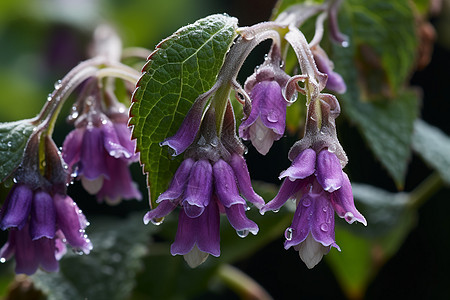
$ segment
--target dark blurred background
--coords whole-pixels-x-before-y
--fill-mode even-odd
[[[241,27],[269,19],[275,0],[189,0],[134,0],[130,1],[112,0],[51,0],[18,0],[0,2],[0,122],[32,117],[38,113],[55,81],[63,76],[80,61],[86,59],[89,42],[96,25],[105,22],[115,27],[123,39],[124,46],[136,46],[153,49],[156,43],[182,26],[212,13],[227,13],[238,18]],[[368,288],[365,299],[441,299],[450,297],[449,255],[450,219],[448,215],[450,208],[450,189],[443,189],[420,208],[418,222],[396,255],[384,264]],[[257,281],[276,299],[347,299],[332,272],[324,261],[312,270],[307,269],[294,250],[284,250],[282,235],[252,256],[234,264]],[[445,12],[430,19],[436,28],[438,36],[429,65],[411,75],[411,84],[421,89],[423,96],[421,117],[450,135],[450,123],[448,117],[450,110],[448,97],[450,61],[449,5],[444,5]],[[396,192],[394,183],[371,155],[355,128],[343,121],[338,128],[341,140],[350,160],[347,170],[355,181],[371,184],[390,191]],[[262,157],[249,145],[248,166],[254,179],[278,184],[278,174],[290,164],[285,155],[296,139],[295,135],[276,143],[267,156]],[[88,216],[106,214],[125,215],[132,211],[148,209],[147,196],[142,202],[128,201],[113,207],[98,203],[75,183],[68,192],[76,196],[79,205]],[[405,190],[411,190],[432,172],[417,157],[413,156],[409,168]],[[254,67],[263,60],[264,48],[253,53],[241,76],[241,81],[252,72]],[[61,146],[65,134],[71,129],[62,119],[55,133],[55,141]],[[205,293],[198,298],[218,297],[222,299],[234,299],[238,297],[231,291],[225,288],[218,294]],[[133,170],[134,178],[140,185],[143,195],[147,195],[145,188],[145,178],[141,175],[140,166],[134,165]],[[0,266],[0,296],[7,288],[7,277]],[[1,188],[1,199],[5,198],[7,189]],[[1,233],[2,242],[6,240],[6,234]]]

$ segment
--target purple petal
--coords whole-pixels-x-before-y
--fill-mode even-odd
[[[183,152],[191,145],[195,138],[198,132],[201,123],[203,112],[204,107],[209,97],[208,96],[198,97],[194,103],[189,111],[186,115],[181,125],[175,135],[164,140],[160,145],[162,146],[166,145],[170,147],[174,150],[173,156],[178,155]]]
[[[340,162],[336,155],[324,148],[319,154],[317,159],[317,163],[316,167],[317,169],[316,173],[318,181],[325,191],[329,192],[333,192],[337,190],[342,186],[343,182],[343,173]]]
[[[253,89],[250,96],[255,97],[253,98],[261,97],[260,108],[260,116],[263,123],[266,127],[272,129],[277,136],[275,140],[281,138],[284,133],[285,129],[286,117],[286,111],[287,103],[283,97],[281,88],[277,81],[264,81],[257,84]]]
[[[293,181],[285,179],[282,184],[277,194],[274,199],[269,202],[260,209],[260,213],[263,214],[267,211],[271,210],[276,211],[280,209],[288,199],[294,195],[303,187],[308,183],[308,180],[297,180]]]
[[[246,206],[242,204],[236,204],[229,207],[225,207],[226,214],[229,221],[233,228],[237,231],[250,232],[255,235],[258,233],[259,229],[256,223],[248,219],[245,214],[246,210]]]
[[[155,208],[146,213],[143,219],[143,223],[147,225],[150,221],[158,223],[155,221],[164,217],[174,210],[177,206],[176,204],[169,200],[164,200],[166,201],[163,201]]]
[[[303,151],[296,157],[291,166],[280,174],[279,178],[289,177],[289,180],[293,181],[296,179],[303,179],[313,174],[315,170],[316,157],[316,153],[313,149],[309,148]]]
[[[126,123],[122,123],[114,122],[113,124],[121,145],[131,154],[130,160],[135,161],[139,160],[139,155],[135,154],[136,146],[136,140],[132,140],[131,137],[131,131],[129,127],[128,127]]]
[[[81,250],[86,254],[88,254],[92,248],[92,245],[90,241],[84,233],[84,228],[88,225],[85,217],[74,201],[70,197],[57,194],[54,197],[54,201],[56,212],[56,219],[57,225],[64,235],[65,238],[70,245],[77,250]]]
[[[44,237],[35,241],[34,242],[37,255],[40,262],[41,267],[46,271],[50,272],[54,272],[58,271],[59,267],[58,261],[55,256],[56,251],[55,247],[55,243],[53,239],[49,239]]]
[[[67,165],[71,168],[78,162],[80,161],[80,156],[82,143],[85,129],[83,128],[77,128],[69,133],[66,137],[63,143],[62,152],[62,156]]]
[[[351,184],[347,175],[344,171],[343,173],[343,178],[344,178],[342,187],[338,190],[331,194],[331,203],[338,216],[345,219],[350,224],[354,222],[354,221],[358,221],[367,226],[367,222],[363,215],[355,208]]]
[[[208,160],[200,160],[195,162],[193,166],[191,171],[189,180],[186,188],[185,197],[183,200],[183,204],[186,213],[192,218],[198,217],[203,212],[205,207],[209,204],[211,198],[212,192],[213,177],[212,174],[212,167]]]
[[[294,215],[292,225],[285,232],[286,240],[284,244],[285,249],[289,249],[291,246],[295,246],[299,244],[305,240],[308,235],[310,231],[310,223],[309,219],[313,218],[314,211],[313,198],[310,194],[304,194],[299,201]]]
[[[0,216],[1,218],[0,226],[3,231],[9,228],[16,227],[21,230],[25,225],[28,219],[30,213],[33,194],[30,188],[23,184],[18,184],[13,186],[13,187],[9,193],[2,208]]]
[[[113,156],[107,156],[105,160],[107,166],[108,172],[110,175],[109,179],[104,178],[103,184],[101,188],[97,194],[97,199],[104,199],[108,202],[112,204],[117,203],[121,201],[121,199],[134,199],[141,200],[142,196],[138,189],[136,184],[132,180],[130,171],[128,165],[128,163],[124,160],[112,157]]]
[[[54,238],[56,229],[55,226],[56,221],[55,210],[52,197],[46,192],[41,190],[39,190],[34,193],[33,201],[31,209],[30,228],[31,237],[33,241],[45,237],[50,239]]]
[[[80,163],[80,168],[79,173],[89,180],[93,180],[101,176],[109,177],[108,170],[107,170],[105,158],[107,154],[104,148],[103,142],[102,131],[100,128],[91,126],[86,129],[84,136],[81,150]]]
[[[35,246],[33,242],[30,237],[28,226],[26,223],[22,230],[11,230],[10,233],[15,235],[15,256],[16,264],[15,271],[17,274],[22,273],[29,275],[31,275],[35,273],[39,265],[39,260],[38,255],[36,252]]]
[[[224,206],[228,208],[235,204],[246,204],[245,200],[240,196],[236,183],[236,179],[232,168],[224,160],[220,159],[213,166],[215,192],[220,201]]]
[[[107,153],[111,156],[117,158],[122,158],[129,159],[134,155],[134,150],[130,151],[122,145],[120,141],[115,127],[111,121],[107,119],[103,119],[101,129],[104,146]],[[131,132],[130,135],[131,137]]]
[[[239,127],[239,135],[242,139],[247,140],[251,139],[250,138],[249,131],[249,127],[253,125],[260,115],[260,102],[262,98],[260,97],[253,97],[253,95],[251,95],[251,108],[250,115],[243,121],[242,122]]]
[[[333,71],[333,63],[329,59],[326,54],[322,49],[316,49],[313,52],[315,61],[318,69],[321,73],[327,74],[328,78],[326,85],[326,88],[341,94],[345,93],[346,89],[346,85],[342,77],[337,73]]]
[[[171,246],[171,253],[173,256],[178,255],[182,255],[186,254],[191,251],[195,244],[198,227],[197,221],[199,217],[195,218],[191,218],[187,216],[184,210],[180,210],[178,221],[178,226],[177,231],[174,242]]]
[[[322,192],[322,194],[314,199],[313,203],[314,209],[313,215],[310,220],[311,232],[314,239],[319,242],[324,246],[329,246],[335,244],[334,219],[334,211],[332,206],[325,192]]]
[[[259,210],[265,203],[262,197],[255,193],[252,187],[250,177],[246,163],[243,157],[237,154],[232,154],[231,158],[229,163],[233,170],[236,177],[238,186],[241,193],[245,198],[247,200],[255,205]]]
[[[198,225],[197,244],[198,248],[202,251],[210,254],[217,257],[220,256],[220,215],[216,201],[211,201],[209,205],[205,209],[204,213],[197,219]]]
[[[183,193],[186,187],[192,167],[195,161],[190,158],[186,158],[181,164],[177,170],[170,184],[169,188],[158,197],[156,204],[164,200],[172,199],[176,199],[180,197]]]

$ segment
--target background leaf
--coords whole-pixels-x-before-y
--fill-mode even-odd
[[[335,70],[342,75],[347,85],[347,92],[338,98],[344,106],[342,110],[351,123],[356,125],[375,156],[386,169],[398,187],[402,189],[411,152],[410,148],[414,122],[418,114],[418,97],[414,91],[399,89],[411,68],[414,60],[413,53],[408,52],[395,42],[396,48],[387,45],[400,32],[404,35],[401,39],[408,39],[407,46],[411,46],[415,43],[414,26],[408,22],[410,11],[401,4],[385,4],[386,6],[399,5],[396,22],[409,24],[408,26],[400,25],[395,33],[383,33],[377,32],[380,27],[386,29],[388,19],[394,18],[393,13],[388,14],[386,21],[383,14],[384,8],[371,1],[356,5],[357,0],[351,0],[352,4],[346,2],[340,12],[340,26],[342,31],[350,37],[350,47],[344,48],[333,45],[331,57],[335,64]],[[369,47],[374,47],[374,59],[382,61],[381,69],[375,70],[373,66],[356,69],[355,65],[368,65],[367,61],[355,61],[363,55],[361,49],[373,49]],[[383,74],[387,75],[388,86],[384,83]],[[381,54],[377,54],[382,45],[386,45]],[[361,82],[360,78],[368,78],[366,82]],[[372,75],[366,75],[370,68]],[[380,13],[378,17],[374,16],[376,12]],[[358,20],[364,17],[368,20]],[[403,59],[396,59],[399,55]],[[368,8],[373,11],[367,12]],[[394,90],[389,88],[395,86]]]
[[[436,127],[432,126],[421,120],[417,120],[414,125],[413,144],[412,143],[413,149],[429,166],[438,171],[442,179],[448,184],[450,184],[450,137]]]
[[[226,54],[229,49],[236,34],[237,19],[224,15],[212,15],[180,29],[170,37],[159,44],[144,69],[144,73],[134,94],[134,102],[131,109],[132,118],[130,122],[133,126],[133,135],[137,140],[137,147],[140,152],[141,162],[144,166],[144,170],[148,175],[148,179],[151,195],[151,200],[154,206],[158,195],[166,189],[171,178],[181,161],[181,157],[174,159],[169,156],[167,147],[162,148],[158,145],[166,138],[174,134],[197,97],[212,87]]]
[[[23,153],[29,138],[32,133],[35,126],[31,124],[31,120],[23,120],[15,122],[0,123],[0,182],[5,180],[19,165],[22,161]]]

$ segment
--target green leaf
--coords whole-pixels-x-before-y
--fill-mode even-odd
[[[81,256],[67,253],[60,262],[60,269],[58,273],[45,273],[39,270],[32,278],[38,288],[42,289],[48,296],[48,300],[65,299],[104,299],[115,300],[128,299],[135,285],[136,274],[141,268],[142,258],[146,251],[146,245],[149,240],[149,235],[153,227],[147,227],[142,224],[142,215],[138,214],[125,219],[111,218],[100,218],[92,220],[89,235],[94,247],[90,254]]]
[[[28,118],[27,120],[15,121],[17,122],[0,123],[0,182],[3,181],[18,167],[22,160],[24,151],[29,138],[35,127]]]
[[[375,68],[381,67],[386,76],[391,89],[395,92],[403,86],[414,65],[418,43],[415,31],[415,23],[413,11],[409,0],[386,1],[372,0],[348,0],[343,3],[340,12],[341,19],[348,18],[346,24],[352,27],[344,26],[344,22],[340,23],[342,32],[349,35],[350,39],[350,43],[360,50],[359,54],[366,65]],[[372,70],[368,70],[367,76],[371,76]],[[382,66],[377,66],[380,62]]]
[[[180,29],[170,37],[159,44],[144,68],[144,73],[138,84],[134,96],[134,102],[131,109],[131,118],[130,123],[133,127],[133,136],[137,141],[137,147],[140,152],[141,163],[148,176],[148,183],[150,187],[152,207],[154,207],[157,196],[166,189],[174,173],[181,162],[181,157],[174,159],[169,155],[167,147],[161,148],[158,144],[168,137],[174,135],[195,100],[198,96],[211,88],[222,65],[226,54],[230,47],[236,35],[237,19],[224,15],[212,15]]]
[[[345,10],[344,22],[340,22],[344,28],[349,28],[352,42],[348,48],[342,48],[335,45],[332,49],[332,56],[336,69],[343,77],[347,85],[347,92],[338,98],[343,105],[342,111],[350,121],[356,125],[375,156],[386,169],[400,189],[403,185],[411,152],[410,147],[412,139],[413,125],[418,113],[418,97],[415,92],[403,89],[398,90],[395,96],[386,97],[379,91],[378,95],[372,95],[371,100],[367,99],[367,95],[361,89],[359,79],[365,75],[359,73],[355,66],[355,60],[358,35],[352,32],[349,22],[352,18],[348,14],[348,10]]]
[[[421,120],[416,120],[414,127],[413,141],[412,145],[413,149],[429,166],[438,171],[442,179],[448,184],[450,184],[450,137],[436,127],[432,126]]]

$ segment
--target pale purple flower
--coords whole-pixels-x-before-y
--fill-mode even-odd
[[[0,261],[5,261],[14,255],[16,262],[16,273],[33,274],[39,266],[48,271],[58,271],[58,261],[66,251],[65,244],[69,244],[74,249],[88,254],[92,248],[92,244],[85,234],[84,229],[88,224],[83,214],[70,197],[57,193],[53,194],[40,188],[34,191],[26,185],[19,183],[12,188],[0,212],[0,222],[2,230],[10,229],[8,241],[0,250]]]
[[[89,113],[84,120],[82,119],[77,122],[77,128],[70,133],[66,138],[63,144],[62,155],[65,161],[74,172],[74,176],[80,177],[84,188],[91,194],[97,194],[97,198],[100,200],[106,199],[107,202],[116,203],[123,199],[142,199],[141,194],[132,180],[128,165],[138,160],[138,155],[134,153],[135,149],[135,141],[131,139],[131,132],[125,122],[113,122],[102,113]]]
[[[282,88],[277,81],[267,80],[258,83],[254,86],[249,95],[252,100],[252,107],[251,112],[247,119],[242,122],[239,128],[239,135],[245,140],[251,140],[254,147],[263,155],[267,154],[271,147],[274,141],[279,140],[283,135],[285,130],[287,102],[282,95]]]
[[[182,208],[179,215],[178,229],[174,242],[171,247],[171,255],[183,255],[190,266],[195,267],[202,263],[210,254],[216,257],[220,255],[220,240],[219,229],[221,212],[226,214],[231,225],[241,237],[246,236],[249,232],[256,234],[259,230],[257,225],[246,217],[245,213],[247,209],[246,200],[240,195],[239,190],[245,198],[259,208],[264,204],[263,199],[257,195],[249,184],[250,180],[244,159],[239,154],[233,154],[229,163],[221,159],[215,162],[204,159],[195,160],[190,157],[184,160],[175,174],[168,189],[157,198],[159,205],[144,216],[144,224],[151,222],[156,223],[172,211],[178,206]]]
[[[311,50],[318,70],[322,73],[326,74],[327,76],[326,88],[337,93],[342,94],[346,92],[346,85],[341,75],[333,71],[334,67],[334,63],[329,59],[325,51],[318,45],[315,45]]]
[[[334,230],[334,211],[340,217],[345,219],[350,224],[357,220],[367,226],[365,218],[355,207],[350,182],[347,176],[343,171],[339,160],[336,155],[325,148],[317,154],[315,150],[309,148],[302,151],[295,159],[290,167],[280,174],[280,178],[285,178],[276,197],[261,209],[261,213],[271,210],[276,211],[290,198],[296,198],[296,210],[292,224],[285,232],[285,249],[292,247],[298,251],[301,258],[309,268],[313,268],[332,247],[339,248],[335,241]]]

